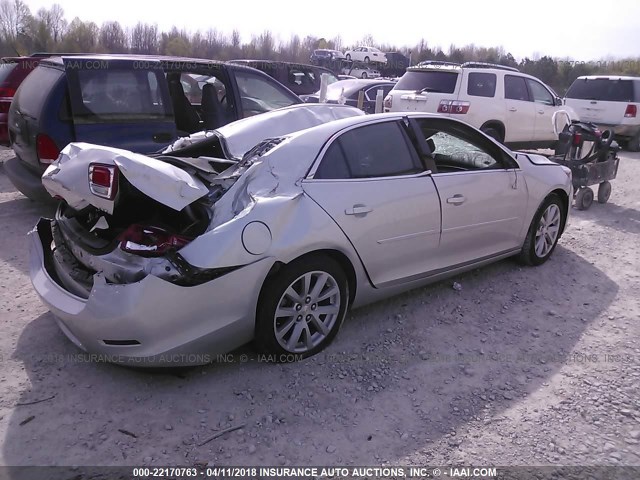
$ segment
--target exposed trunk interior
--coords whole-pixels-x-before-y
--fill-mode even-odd
[[[65,224],[65,235],[73,237],[72,241],[76,243],[89,252],[98,255],[107,253],[117,246],[119,236],[132,225],[138,224],[160,228],[170,233],[192,239],[204,233],[210,221],[208,210],[205,206],[197,202],[187,206],[182,211],[177,211],[158,202],[145,195],[133,186],[121,175],[119,179],[118,190],[118,199],[112,216],[92,206],[77,211],[66,205],[61,206],[58,212],[58,221]]]

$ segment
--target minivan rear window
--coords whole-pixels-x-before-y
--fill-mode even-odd
[[[582,78],[577,78],[568,90],[566,96],[568,98],[584,100],[616,101],[621,102],[634,102],[634,92],[632,80],[626,80],[603,78],[588,79]]]
[[[38,118],[48,94],[53,90],[55,85],[64,73],[59,69],[43,66],[39,66],[32,71],[21,84],[12,102],[16,103],[17,109],[23,114]]]
[[[398,82],[393,90],[409,90],[418,91],[422,90],[443,93],[454,93],[457,81],[458,72],[434,71],[411,71],[405,73]]]

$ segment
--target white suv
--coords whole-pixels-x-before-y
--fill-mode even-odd
[[[612,129],[620,143],[631,151],[640,151],[640,78],[627,76],[581,76],[576,79],[566,93],[565,104],[573,108],[583,121],[592,122],[603,128]]]
[[[499,65],[472,62],[461,64],[429,61],[410,67],[385,99],[384,104],[385,111],[416,111],[438,113],[458,118],[478,128],[488,135],[512,148],[542,148],[551,147],[559,140],[553,129],[552,118],[555,111],[563,109],[568,110],[572,118],[577,118],[574,111],[562,106],[562,99],[549,87],[534,77],[521,73],[517,69]]]

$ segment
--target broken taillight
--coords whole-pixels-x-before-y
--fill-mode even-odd
[[[89,181],[90,191],[95,195],[109,200],[113,200],[117,192],[117,167],[113,165],[100,164],[96,163],[89,164]]]
[[[188,244],[192,239],[187,237],[171,233],[164,229],[157,227],[133,224],[117,237],[120,242],[120,248],[126,252],[146,257],[154,257],[163,255],[172,249],[177,250]]]

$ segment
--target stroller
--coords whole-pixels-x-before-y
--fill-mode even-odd
[[[594,193],[590,186],[598,183],[597,201],[603,204],[608,201],[611,193],[611,180],[616,178],[619,162],[617,154],[619,148],[614,139],[614,133],[610,130],[601,131],[595,124],[569,119],[569,122],[558,135],[559,139],[554,154],[550,159],[571,169],[575,203],[576,207],[580,210],[586,210],[592,205],[594,198]],[[554,114],[553,123],[556,131],[556,119]],[[564,113],[569,117],[565,111],[555,113]]]

